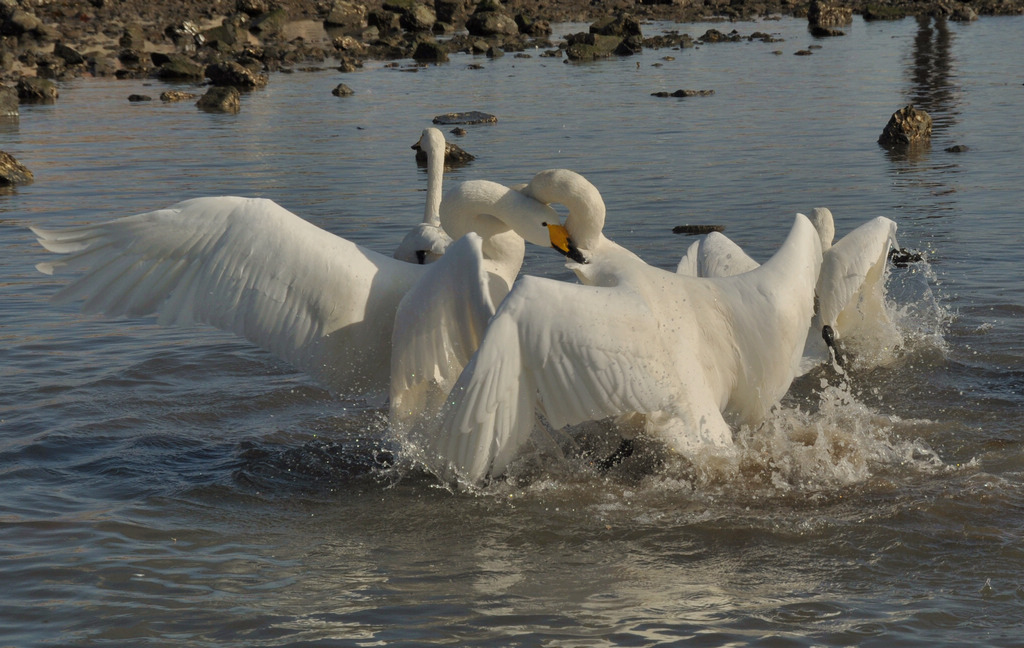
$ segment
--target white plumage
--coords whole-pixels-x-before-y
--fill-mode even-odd
[[[598,191],[580,175],[563,169],[539,173],[523,191],[542,202],[560,202],[570,208],[565,227],[586,263],[567,263],[586,286],[530,277],[522,278],[496,312],[482,343],[455,386],[445,410],[443,423],[427,442],[426,461],[443,476],[453,476],[472,482],[500,474],[531,435],[537,411],[556,429],[584,421],[641,413],[648,431],[685,455],[733,452],[730,423],[753,423],[761,420],[786,391],[795,375],[813,307],[813,293],[821,262],[819,237],[806,217],[798,214],[783,246],[769,262],[746,275],[717,279],[700,279],[656,269],[602,235],[605,207]]]
[[[831,327],[837,340],[866,339],[873,343],[894,343],[895,332],[885,304],[885,282],[889,250],[899,248],[896,237],[897,224],[888,218],[877,217],[861,225],[833,244],[835,231],[833,215],[829,209],[818,207],[811,211],[810,219],[819,234],[823,255],[821,271],[816,288],[817,308],[805,344],[803,369],[808,369],[829,359],[829,351],[822,337],[822,328],[827,325]],[[699,277],[724,277],[746,272],[758,266],[739,246],[722,234],[715,232],[692,244],[678,265],[677,272]]]
[[[58,270],[85,271],[55,296],[58,301],[84,300],[84,312],[133,317],[155,315],[162,325],[208,324],[242,336],[315,378],[329,389],[344,394],[385,395],[390,381],[392,334],[401,299],[426,276],[437,277],[425,266],[406,263],[369,250],[319,228],[265,198],[213,197],[188,200],[164,209],[97,224],[57,230],[32,228],[44,248],[66,256],[36,267],[48,275]],[[522,201],[500,201],[510,190],[497,184],[492,193],[474,192],[472,207],[485,210],[536,240],[547,232],[543,224],[552,219],[551,208],[516,194]],[[426,333],[438,333],[467,322],[461,306],[455,302],[427,313],[409,314]],[[462,198],[461,186],[450,192],[453,212]],[[466,301],[491,299],[464,292]],[[487,254],[484,244],[476,252]]]

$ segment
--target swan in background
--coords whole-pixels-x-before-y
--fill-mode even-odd
[[[367,249],[317,227],[266,198],[210,197],[185,200],[168,208],[101,223],[61,229],[31,228],[43,247],[63,257],[36,265],[46,275],[58,270],[85,271],[53,297],[58,303],[82,299],[84,313],[136,317],[156,315],[159,325],[209,324],[242,337],[308,374],[335,393],[374,395],[387,393],[390,377],[392,334],[400,301],[425,276],[435,277],[433,289],[443,293],[452,289],[436,282],[451,280],[450,275],[430,273],[430,267],[403,262]],[[501,200],[510,189],[475,195],[476,205],[533,241],[546,242],[552,209],[518,194],[520,201]],[[458,302],[448,302],[426,313],[408,313],[425,334],[441,334],[465,322],[465,309]],[[451,208],[457,208],[461,195],[458,188],[451,194]],[[466,301],[483,298],[467,294]]]
[[[443,421],[424,449],[424,461],[442,477],[455,477],[473,483],[501,474],[532,434],[536,411],[555,429],[586,421],[640,414],[646,431],[690,458],[734,455],[731,425],[760,422],[786,391],[796,374],[807,328],[813,313],[814,289],[822,259],[818,234],[805,215],[796,215],[791,232],[776,255],[757,270],[736,277],[701,279],[657,269],[602,235],[606,208],[597,189],[576,172],[554,169],[536,175],[523,192],[542,202],[564,204],[568,209],[565,227],[551,226],[552,243],[573,260],[567,263],[585,286],[535,277],[521,277],[494,315],[482,343],[459,378],[443,410]]]
[[[833,244],[835,233],[834,219],[830,209],[819,207],[811,210],[810,219],[819,234],[823,255],[822,265],[816,290],[817,306],[805,344],[803,365],[805,370],[830,359],[830,348],[838,363],[843,364],[843,356],[837,346],[841,340],[861,339],[870,344],[894,345],[899,342],[899,337],[885,307],[885,281],[887,274],[887,260],[891,249],[900,249],[896,238],[897,224],[888,218],[877,217],[861,225]],[[713,232],[690,246],[678,265],[677,272],[699,277],[725,277],[746,272],[758,266],[739,246],[722,234]]]
[[[434,262],[441,257],[452,240],[441,226],[439,209],[442,201],[442,187],[446,148],[446,140],[440,130],[430,127],[422,131],[420,139],[411,148],[424,151],[427,158],[427,178],[428,182],[423,221],[415,226],[403,239],[394,253],[394,258],[408,262],[422,264]]]

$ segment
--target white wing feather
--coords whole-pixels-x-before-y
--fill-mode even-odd
[[[641,298],[625,290],[577,285],[526,276],[519,281],[502,304],[488,328],[484,341],[456,384],[441,427],[428,455],[450,465],[436,466],[441,475],[454,474],[473,482],[501,472],[531,435],[536,407],[554,428],[634,412],[654,412],[669,406],[680,389],[673,385],[674,372],[664,351],[650,348],[658,343],[657,324]]]
[[[390,357],[391,326],[399,302],[424,269],[370,251],[312,225],[269,200],[233,197],[195,198],[161,210],[97,224],[58,230],[32,228],[43,247],[66,257],[36,266],[47,275],[57,270],[86,270],[54,297],[56,301],[84,300],[83,312],[132,317],[156,315],[161,325],[183,325],[202,322],[242,336],[341,393],[386,389]]]
[[[759,264],[746,254],[739,246],[726,236],[717,232],[713,232],[692,243],[676,268],[678,274],[701,277],[723,277],[744,273],[759,267]]]
[[[863,315],[869,317],[886,317],[884,306],[881,302],[887,258],[890,245],[898,247],[896,243],[896,223],[887,218],[877,217],[853,230],[834,244],[824,256],[818,289],[821,323],[836,326],[841,314],[849,308],[871,311]],[[841,326],[837,333],[845,335]]]
[[[482,238],[471,232],[449,246],[444,256],[429,266],[419,281],[402,300],[399,306],[392,339],[391,398],[390,412],[393,430],[400,432],[409,428],[415,419],[437,413],[459,375],[479,345],[495,308],[491,299],[487,272],[483,268]]]

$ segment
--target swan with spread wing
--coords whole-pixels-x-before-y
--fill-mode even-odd
[[[445,254],[445,266],[410,264],[370,250],[319,228],[266,198],[210,197],[187,200],[166,208],[106,222],[61,229],[32,228],[42,246],[61,257],[36,265],[41,272],[78,271],[82,273],[54,296],[60,302],[83,300],[83,312],[126,317],[155,316],[161,325],[207,324],[240,335],[303,371],[334,392],[345,394],[386,395],[391,377],[392,337],[400,302],[418,282],[444,294],[455,290],[444,281],[457,281],[458,269],[493,264],[507,265],[506,257],[492,258],[491,234],[507,231],[538,244],[548,244],[547,223],[558,217],[551,208],[497,183],[477,180],[460,184],[446,194],[439,210],[441,222],[451,213],[454,231],[470,221],[466,242]],[[468,284],[470,290],[429,310],[407,309],[405,316],[428,337],[432,334],[459,336],[458,327],[482,328],[485,324],[466,319],[478,311],[475,302],[497,299],[489,282]],[[468,211],[502,224],[474,233]]]
[[[655,268],[604,236],[605,206],[598,190],[579,174],[566,170],[549,170],[536,175],[523,192],[543,202],[568,206],[565,226],[550,226],[552,243],[571,258],[567,264],[584,285],[533,277],[521,277],[494,315],[482,343],[459,378],[443,410],[443,418],[434,435],[425,441],[424,461],[439,474],[473,483],[501,474],[531,436],[537,413],[556,429],[586,421],[640,414],[647,432],[688,457],[734,453],[731,425],[760,422],[786,391],[797,373],[806,333],[813,313],[814,289],[822,261],[818,234],[805,216],[797,214],[788,237],[773,258],[755,270],[739,276],[710,279],[695,278]]]

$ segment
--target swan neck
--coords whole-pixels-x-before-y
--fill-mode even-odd
[[[427,151],[427,176],[428,184],[423,223],[439,226],[440,222],[439,210],[442,199],[442,194],[445,148],[443,141],[438,147],[438,143],[432,141]]]

